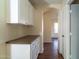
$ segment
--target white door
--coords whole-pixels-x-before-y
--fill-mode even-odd
[[[79,40],[79,4],[75,4],[71,5],[71,11],[72,9],[71,18],[71,30],[72,34],[71,39],[71,59],[79,59],[79,42],[78,44]]]

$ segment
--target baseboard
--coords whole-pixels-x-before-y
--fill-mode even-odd
[[[57,37],[53,37],[52,39],[59,39]]]
[[[58,55],[62,57],[62,59],[64,59],[63,55],[61,53],[60,54],[58,50]]]
[[[63,59],[64,59],[63,55],[61,53],[60,55],[62,58]]]
[[[52,41],[46,41],[48,42],[43,42],[46,43],[52,43]]]
[[[44,47],[40,52],[40,54],[44,53]]]

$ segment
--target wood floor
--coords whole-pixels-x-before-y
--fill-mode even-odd
[[[45,43],[44,46],[44,53],[39,55],[38,58],[39,59],[63,59],[61,55],[58,54],[58,40],[54,39],[56,40],[52,40],[52,43]]]

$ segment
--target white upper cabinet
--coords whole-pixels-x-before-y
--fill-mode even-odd
[[[33,25],[34,17],[34,9],[32,5],[30,4],[32,3],[28,3],[29,8],[28,9],[28,13],[29,17],[28,15],[29,21],[31,23],[28,23]]]
[[[7,18],[8,22],[6,23],[16,24],[20,24],[29,25],[33,25],[33,8],[31,4],[28,0],[7,0]],[[30,5],[29,6],[29,4],[30,4]]]

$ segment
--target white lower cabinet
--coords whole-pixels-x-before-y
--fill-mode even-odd
[[[11,57],[9,58],[14,59],[30,59],[30,45],[27,45],[23,44],[25,45],[17,44],[12,44],[11,47]]]
[[[31,59],[37,59],[38,55],[40,52],[40,39],[38,37],[31,45]]]
[[[38,38],[31,43],[32,44],[10,44],[6,45],[8,46],[8,50],[7,48],[8,51],[8,54],[9,58],[7,59],[37,59],[38,55],[40,51],[40,39]]]

